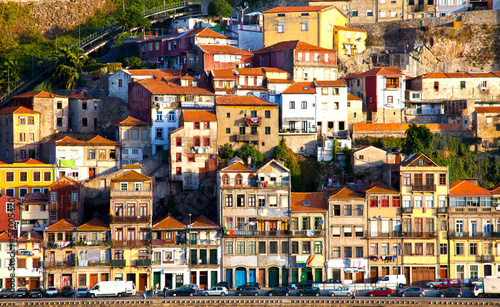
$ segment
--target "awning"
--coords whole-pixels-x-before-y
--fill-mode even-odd
[[[287,121],[301,121],[314,120],[314,117],[284,117],[284,120]]]
[[[62,159],[58,161],[60,161],[60,167],[74,167],[76,164],[76,160],[66,160]]]

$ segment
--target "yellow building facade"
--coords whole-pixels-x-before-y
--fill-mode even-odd
[[[333,49],[336,49],[339,55],[355,56],[353,55],[361,53],[366,49],[366,41],[367,35],[366,31],[358,30],[350,28],[345,27],[340,25],[334,25],[334,45]]]
[[[279,7],[263,12],[264,24],[264,47],[270,46],[283,41],[300,40],[313,45],[329,49],[333,49],[333,42],[334,26],[338,25],[343,26],[347,25],[347,17],[334,6],[300,6],[296,7]]]
[[[0,193],[17,198],[21,198],[28,194],[39,192],[44,193],[48,191],[48,186],[54,182],[54,175],[55,165],[43,163],[34,159],[28,159],[22,162],[9,164],[0,162]]]

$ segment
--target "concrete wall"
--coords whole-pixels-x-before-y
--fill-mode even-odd
[[[279,139],[285,139],[288,147],[296,153],[308,155],[316,155],[317,138],[317,134],[310,134],[288,133],[279,133]]]
[[[262,32],[239,30],[238,33],[239,37],[238,44],[238,48],[247,50],[248,48],[252,51],[257,50],[263,48],[263,32]]]

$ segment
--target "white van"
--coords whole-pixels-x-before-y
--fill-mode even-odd
[[[381,287],[385,287],[393,289],[395,289],[403,287],[407,284],[406,277],[405,275],[385,275],[381,280],[377,281],[376,286],[377,288]]]
[[[103,281],[96,284],[89,292],[89,297],[108,296],[120,297],[125,296],[135,296],[136,292],[135,285],[132,281]]]

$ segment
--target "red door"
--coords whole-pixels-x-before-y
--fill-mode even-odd
[[[93,179],[95,176],[95,168],[89,168],[89,179]]]
[[[96,283],[97,285],[98,279],[98,274],[90,274],[90,282],[89,287],[92,288]]]

